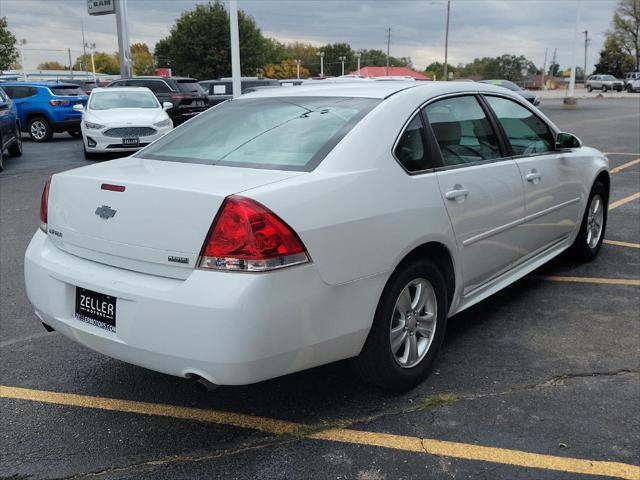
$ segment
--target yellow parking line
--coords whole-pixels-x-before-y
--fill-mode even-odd
[[[640,475],[640,467],[616,462],[596,461],[532,453],[513,450],[436,440],[426,439],[389,434],[342,429],[335,429],[312,434],[308,438],[362,445],[367,445],[413,452],[471,460],[491,462],[522,467],[535,468],[582,474],[606,476],[637,480]]]
[[[610,240],[604,239],[603,243],[611,245],[626,247],[631,248],[640,249],[640,244],[621,241]]]
[[[609,210],[611,210],[620,207],[620,206],[637,199],[640,198],[640,192],[639,192],[626,197],[625,197],[614,202],[609,205]]]
[[[633,160],[619,166],[611,169],[609,173],[614,174],[621,172],[620,171],[640,163],[640,158],[637,158]]]
[[[552,281],[565,282],[588,283],[602,284],[621,285],[640,286],[640,280],[634,279],[607,278],[587,277],[560,276],[552,275],[548,275],[546,276],[536,276],[535,278]]]
[[[521,451],[407,436],[361,431],[341,428],[310,432],[310,427],[303,424],[262,417],[211,410],[127,400],[62,393],[5,386],[0,386],[0,398],[15,399],[78,407],[175,418],[251,429],[279,435],[286,434],[298,434],[308,439],[329,441],[359,445],[366,445],[418,453],[511,465],[521,467],[544,469],[564,472],[605,476],[634,480],[640,479],[640,467],[630,464],[538,454]]]
[[[620,152],[603,152],[604,155],[614,155],[629,156],[633,156],[640,155],[640,153],[636,153]]]

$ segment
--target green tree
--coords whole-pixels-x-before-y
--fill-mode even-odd
[[[294,60],[288,59],[290,60],[284,60],[278,64],[273,64],[271,63],[258,70],[261,75],[267,78],[290,79],[297,77],[297,65]],[[300,79],[308,78],[310,74],[308,69],[301,65],[300,68]]]
[[[444,63],[434,62],[427,66],[424,72],[428,77],[434,80],[444,80]],[[456,74],[458,69],[452,65],[448,64],[448,72],[452,72],[455,78],[458,78]]]
[[[607,34],[603,47],[600,53],[599,62],[595,65],[595,69],[594,73],[599,74],[610,74],[619,77],[623,77],[625,73],[631,71],[634,67],[634,57],[625,51],[620,44],[617,36],[613,34]]]
[[[640,71],[640,0],[620,0],[613,17],[613,30],[612,34],[616,39],[618,46],[628,55],[634,59],[635,67],[635,71]]]
[[[381,50],[371,49],[369,50],[365,49],[361,51],[362,56],[361,61],[361,66],[387,66],[387,58],[386,53]],[[397,58],[390,55],[389,60],[389,66],[413,68],[412,60],[408,57],[403,57]]]
[[[5,17],[0,17],[0,71],[12,68],[19,58],[19,53],[16,47],[16,37],[9,31],[7,21]]]
[[[97,73],[111,74],[112,75],[120,73],[119,59],[117,53],[110,54],[105,52],[95,52],[94,55],[95,68]],[[80,55],[75,62],[73,68],[80,71],[86,65],[87,70],[91,70],[91,57],[89,53],[85,55]]]
[[[68,66],[64,65],[61,63],[57,61],[44,61],[46,62],[41,62],[37,67],[38,70],[68,70]]]
[[[201,79],[207,79],[230,76],[231,72],[229,28],[229,18],[224,6],[218,1],[196,6],[194,10],[183,12],[171,29],[169,35],[158,42],[155,48],[155,55],[158,66],[171,68],[175,75],[187,75]],[[280,44],[264,37],[253,19],[240,10],[238,16],[240,44],[241,71],[243,75],[254,75],[259,68],[269,63],[278,63],[283,59],[278,57],[284,49]]]
[[[135,43],[130,46],[133,75],[155,75],[155,60],[146,43]]]
[[[320,62],[318,56],[317,57],[318,48],[308,43],[294,42],[284,46],[284,56],[289,59],[301,61],[301,67],[305,68],[309,71],[308,75],[312,76],[316,76],[319,74]]]
[[[341,62],[340,57],[345,57],[345,74],[355,70],[356,66],[354,53],[349,44],[345,43],[326,44],[318,49],[324,53],[324,76],[339,76],[342,74],[341,69]]]
[[[522,80],[523,76],[534,74],[539,71],[532,62],[522,55],[518,56],[508,54],[504,54],[498,57],[488,57],[478,58],[464,66],[464,68],[459,70],[458,78],[463,78],[478,77],[482,79],[504,79],[516,82]]]

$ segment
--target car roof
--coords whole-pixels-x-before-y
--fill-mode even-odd
[[[46,81],[40,82],[25,82],[19,81],[21,82],[5,82],[1,83],[6,86],[6,85],[13,86],[40,86],[44,87],[59,86],[65,86],[78,87],[78,85],[72,83],[66,82],[53,81],[47,82]]]
[[[136,86],[124,86],[120,87],[116,86],[117,87],[97,87],[92,90],[91,93],[110,92],[119,91],[140,92],[146,92],[153,93],[150,89],[146,87]]]
[[[183,77],[173,76],[169,77],[155,76],[136,76],[129,78],[121,78],[116,80],[143,80],[147,79],[156,80],[177,80],[175,81],[188,80],[196,82],[199,80],[193,78],[187,77]]]
[[[424,98],[451,93],[498,92],[503,94],[509,90],[499,86],[477,82],[435,81],[391,81],[355,80],[334,82],[328,80],[319,81],[296,86],[294,91],[290,88],[261,89],[244,95],[238,99],[265,97],[303,97],[307,96],[347,97],[384,99],[403,91],[417,92],[415,94]]]

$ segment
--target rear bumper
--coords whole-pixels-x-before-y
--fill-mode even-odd
[[[55,247],[45,234],[39,231],[34,236],[25,254],[25,279],[27,295],[41,320],[66,336],[92,349],[120,360],[161,372],[182,377],[198,375],[216,384],[236,385],[252,383],[357,355],[364,344],[385,278],[379,276],[339,286],[329,286],[321,280],[314,265],[309,264],[264,274],[247,274],[194,270],[185,281],[139,273],[92,262],[67,253]],[[116,332],[112,333],[74,319],[76,285],[116,297]]]

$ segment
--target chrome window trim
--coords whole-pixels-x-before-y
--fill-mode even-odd
[[[403,125],[392,146],[391,153],[392,156],[396,162],[408,175],[413,176],[420,175],[428,173],[432,173],[438,168],[436,167],[421,170],[411,171],[406,168],[398,158],[395,152],[399,142],[406,130],[409,125],[413,120],[416,116],[420,116],[420,120],[423,125],[423,129],[425,128],[424,121],[421,115],[420,106],[411,113],[408,119]],[[426,144],[426,140],[424,137],[424,131],[423,133],[423,139]]]

